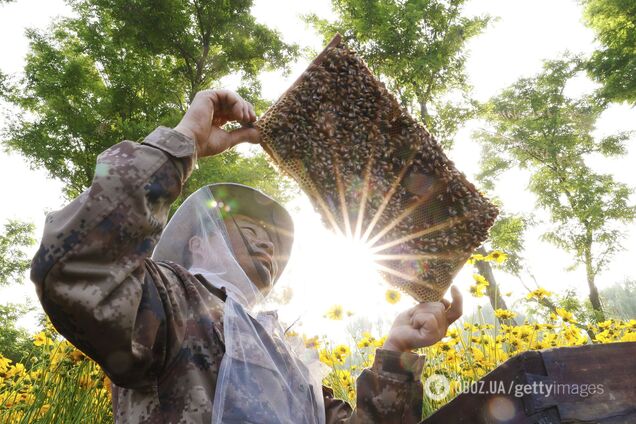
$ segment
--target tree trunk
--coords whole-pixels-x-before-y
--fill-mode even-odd
[[[488,282],[487,293],[493,310],[500,309],[508,309],[507,305],[500,292],[493,273],[492,268],[488,262],[484,261],[476,261],[476,266],[479,274],[483,276]],[[510,325],[518,325],[515,319],[507,319],[497,318],[501,324]],[[488,256],[484,246],[477,248],[476,252],[484,256]]]
[[[428,115],[429,117],[427,106],[425,101],[420,101],[419,103],[422,122],[426,124],[428,120]]]
[[[598,290],[595,284],[595,274],[593,269],[591,247],[591,243],[588,243],[585,249],[585,261],[586,273],[587,281],[589,289],[589,299],[596,314],[596,316],[599,321],[605,321],[604,311],[603,311],[599,295]]]

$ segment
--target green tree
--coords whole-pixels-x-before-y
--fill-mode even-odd
[[[34,225],[13,220],[9,220],[4,227],[4,231],[0,236],[0,287],[21,282],[25,271],[30,267],[30,261],[23,249],[36,243],[33,237]],[[27,305],[7,304],[0,306],[0,353],[14,361],[20,361],[31,352],[32,345],[27,332],[15,326],[16,320],[31,310]]]
[[[0,354],[10,359],[15,363],[23,362],[28,357],[34,353],[34,347],[29,333],[25,330],[16,326],[17,320],[25,314],[33,309],[25,305],[15,304],[7,304],[5,305],[0,305]]]
[[[30,261],[24,251],[25,247],[32,246],[35,242],[33,237],[34,225],[13,220],[9,220],[4,227],[4,233],[0,235],[0,286],[4,286],[21,281],[23,277],[23,273],[30,267]]]
[[[600,295],[607,306],[608,312],[611,316],[626,320],[634,319],[636,316],[636,280],[625,280],[624,282],[615,284],[600,291]]]
[[[503,263],[480,261],[475,264],[478,272],[489,282],[487,292],[493,309],[501,308],[507,310],[507,305],[501,294],[500,288],[496,281],[493,268],[502,270],[518,277],[523,269],[523,259],[522,254],[524,247],[524,234],[527,228],[532,222],[531,218],[520,215],[507,214],[503,209],[503,205],[499,202],[500,213],[489,233],[489,240],[475,252],[485,257],[489,248],[506,252],[507,258]],[[498,156],[484,152],[480,161],[481,169],[477,177],[477,181],[482,189],[491,192],[495,187],[495,177],[499,171],[499,166],[508,166]],[[489,197],[494,198],[493,193]]]
[[[297,186],[286,177],[279,175],[275,169],[270,166],[267,158],[261,154],[250,157],[243,156],[234,151],[229,151],[220,155],[204,158],[199,161],[200,169],[192,175],[182,193],[181,199],[184,199],[202,186],[211,182],[222,181],[240,182],[247,185],[258,188],[282,203],[286,202],[297,190]],[[173,206],[173,212],[180,205],[181,201],[177,201]]]
[[[493,226],[490,230],[490,243],[494,249],[506,252],[507,258],[503,263],[495,266],[506,272],[518,276],[523,269],[523,258],[522,254],[524,247],[524,238],[525,232],[532,221],[530,218],[520,215],[516,215],[501,213],[499,217]]]
[[[513,215],[505,212],[504,207],[492,192],[495,188],[496,178],[502,167],[506,169],[507,163],[498,156],[488,151],[489,146],[484,146],[480,163],[481,168],[476,178],[481,189],[490,192],[489,196],[495,199],[500,210],[499,215],[489,233],[489,239],[485,245],[477,249],[476,253],[485,256],[490,248],[506,252],[507,259],[502,263],[482,261],[475,264],[479,274],[483,276],[489,283],[487,291],[493,309],[502,308],[507,310],[507,305],[502,296],[500,288],[495,279],[493,268],[499,269],[514,275],[518,277],[523,269],[523,261],[522,254],[524,247],[524,233],[532,221],[530,218],[519,215]]]
[[[281,41],[279,34],[256,22],[250,11],[252,0],[242,0],[229,2],[216,0],[196,1],[180,0],[144,1],[104,0],[68,0],[76,16],[56,21],[48,31],[29,30],[30,51],[27,57],[23,82],[8,87],[5,80],[2,96],[21,111],[11,121],[3,136],[6,146],[23,154],[34,166],[46,168],[52,176],[66,183],[66,195],[74,197],[91,183],[96,155],[123,139],[139,140],[159,124],[175,126],[194,94],[201,89],[219,84],[222,78],[232,74],[240,75],[244,84],[241,90],[252,102],[261,107],[260,90],[256,77],[261,71],[285,66],[296,53],[297,48]],[[250,162],[254,181],[268,163]],[[277,187],[273,180],[266,183]]]
[[[486,290],[492,309],[510,309],[503,297],[495,276],[494,269],[498,269],[518,276],[522,269],[522,259],[521,252],[523,251],[524,233],[528,224],[528,220],[522,216],[501,214],[500,215],[490,231],[490,237],[488,242],[478,248],[475,253],[484,257],[488,256],[488,251],[493,249],[504,252],[507,256],[507,259],[501,263],[490,261],[475,260],[475,267],[477,272],[485,278],[489,284]],[[516,324],[515,318],[509,320],[505,319],[499,319],[500,322],[507,325]]]
[[[636,2],[629,0],[582,0],[585,10],[584,14],[587,25],[596,32],[596,38],[601,46],[593,54],[587,65],[591,75],[603,85],[602,92],[603,96],[613,101],[626,101],[632,104],[636,104]]]
[[[328,41],[337,31],[341,33],[346,41],[365,59],[372,71],[381,77],[407,108],[425,123],[442,143],[450,146],[452,137],[461,123],[471,117],[474,109],[472,100],[467,98],[468,86],[464,66],[466,60],[465,45],[468,40],[481,33],[489,21],[488,17],[466,17],[461,13],[466,0],[441,1],[437,0],[331,0],[338,17],[333,23],[313,15],[307,16],[307,21],[313,24]],[[461,101],[449,101],[445,95],[454,90],[464,96]]]
[[[566,83],[581,72],[581,62],[577,57],[545,62],[543,73],[535,77],[522,79],[488,102],[485,114],[493,129],[480,132],[478,136],[486,146],[488,155],[497,155],[497,160],[489,159],[492,168],[487,171],[494,177],[510,167],[517,166],[531,171],[529,188],[536,196],[538,205],[549,212],[554,228],[543,235],[544,239],[569,252],[576,259],[572,269],[578,265],[584,265],[589,292],[589,299],[599,319],[603,319],[603,310],[595,282],[597,276],[609,263],[613,254],[622,248],[620,243],[624,233],[624,224],[636,219],[636,207],[629,205],[630,188],[614,180],[611,175],[595,173],[586,163],[586,158],[593,154],[609,157],[625,154],[625,141],[629,135],[624,133],[597,139],[592,136],[595,123],[605,106],[594,95],[584,95],[579,98],[570,98],[564,94]]]

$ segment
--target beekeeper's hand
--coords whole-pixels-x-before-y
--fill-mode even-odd
[[[236,121],[243,124],[247,124],[256,120],[256,116],[252,105],[243,99],[235,92],[225,89],[210,89],[198,92],[180,123],[173,129],[194,139],[199,157],[216,155],[242,142],[258,143],[261,139],[258,129],[245,127],[229,132],[219,128],[229,121]]]
[[[383,347],[384,349],[403,352],[432,345],[442,339],[446,334],[448,327],[462,315],[462,295],[456,287],[452,285],[451,289],[452,303],[444,299],[439,302],[428,302],[422,303],[398,315],[394,322]]]

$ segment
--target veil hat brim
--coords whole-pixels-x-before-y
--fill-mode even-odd
[[[292,218],[286,209],[271,197],[256,189],[248,186],[236,183],[215,183],[207,186],[218,205],[223,218],[239,215],[243,215],[253,219],[260,223],[267,232],[276,248],[275,260],[278,266],[279,277],[287,264],[292,250],[294,230]]]

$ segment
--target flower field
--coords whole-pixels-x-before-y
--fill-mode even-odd
[[[61,338],[49,324],[46,329],[34,336],[34,343],[37,347],[38,355],[29,357],[24,363],[12,363],[0,353],[0,423],[86,423],[88,416],[93,423],[112,423],[110,382],[98,365],[84,355],[67,341]]]
[[[517,312],[496,308],[494,322],[487,322],[479,312],[476,319],[467,319],[452,326],[443,340],[421,351],[427,358],[422,380],[434,374],[443,374],[451,383],[450,392],[447,398],[441,400],[423,399],[423,415],[428,416],[458,394],[461,388],[478,379],[514,355],[525,351],[586,344],[636,341],[636,320],[609,320],[593,323],[580,321],[575,314],[565,308],[551,307],[554,295],[541,287],[529,293],[523,301],[529,310],[543,312],[544,320],[532,319],[518,325],[509,325],[501,323],[516,317]],[[33,339],[37,354],[20,363],[13,363],[0,354],[0,423],[82,423],[89,415],[93,423],[112,423],[110,382],[98,366],[55,332],[51,325],[47,324],[43,331],[35,335]],[[333,388],[336,396],[353,403],[356,396],[355,380],[362,370],[372,364],[375,349],[383,345],[385,337],[365,332],[353,337],[350,344],[335,344],[326,339],[304,336],[306,347],[317,349],[321,362],[331,369],[323,383]],[[341,321],[347,315],[342,306],[335,305],[324,316]],[[489,283],[482,278],[476,278],[472,295],[478,297],[483,295],[483,287]],[[385,301],[392,303],[399,299],[400,293],[388,290]],[[481,257],[476,260],[500,260]]]

